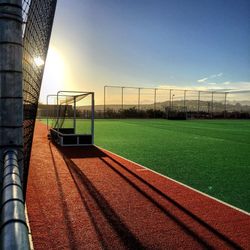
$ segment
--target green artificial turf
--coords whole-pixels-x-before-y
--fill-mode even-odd
[[[95,144],[154,170],[208,194],[245,210],[250,212],[250,120],[197,120],[179,121],[144,119],[125,119],[123,120],[95,120]],[[82,126],[78,124],[79,128]]]

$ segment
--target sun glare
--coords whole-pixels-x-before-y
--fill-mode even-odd
[[[45,70],[44,74],[43,81],[40,98],[42,102],[45,102],[47,94],[55,94],[60,90],[64,89],[65,81],[65,67],[65,62],[62,55],[61,54],[55,47],[50,47],[48,53],[46,61]]]
[[[34,60],[35,64],[39,67],[44,65],[45,62],[44,61],[41,57],[35,57]]]

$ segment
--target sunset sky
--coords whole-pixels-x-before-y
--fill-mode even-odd
[[[219,90],[220,89],[250,89],[250,0],[244,0],[92,0],[58,0],[54,24],[40,98],[44,103],[47,94],[53,94],[60,90],[79,90],[96,92],[96,104],[103,103],[103,85],[118,85],[148,87],[170,87]]]

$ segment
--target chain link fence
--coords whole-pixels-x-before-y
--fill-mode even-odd
[[[131,111],[134,117],[138,116],[139,117],[166,117],[168,112],[185,112],[189,118],[250,118],[250,91],[233,91],[229,92],[211,91],[186,90],[180,89],[169,89],[153,88],[131,87],[109,86],[104,86],[104,95],[103,116],[107,118],[124,117]],[[101,110],[99,110],[99,114],[101,114]]]
[[[29,165],[35,122],[37,112],[38,102],[44,69],[51,33],[55,10],[57,1],[55,0],[23,0],[22,3],[23,29],[23,96],[24,118],[23,124],[24,128],[24,162],[23,177],[24,189],[26,189],[28,175]]]

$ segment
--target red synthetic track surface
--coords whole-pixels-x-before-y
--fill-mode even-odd
[[[71,148],[58,148],[48,141],[46,126],[37,122],[35,132],[31,161],[27,195],[27,208],[35,249],[214,249],[250,249],[250,216],[236,210],[161,176],[106,151],[93,147],[75,149]]]

